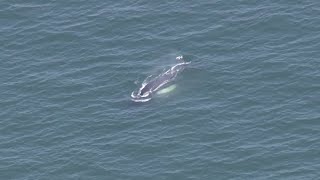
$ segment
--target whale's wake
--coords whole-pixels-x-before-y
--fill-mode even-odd
[[[154,76],[150,76],[145,79],[142,84],[138,91],[133,91],[131,94],[132,100],[136,102],[145,102],[151,100],[153,94],[158,90],[166,85],[170,82],[174,81],[176,77],[179,72],[183,71],[183,70],[187,64],[190,64],[190,62],[186,62],[184,61],[182,56],[178,56],[176,59],[180,62],[176,64],[171,67],[171,68],[155,77]]]

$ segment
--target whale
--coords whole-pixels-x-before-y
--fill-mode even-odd
[[[153,93],[155,92],[170,82],[174,81],[177,75],[185,69],[186,65],[190,64],[192,62],[186,62],[184,61],[182,56],[178,56],[176,59],[180,62],[171,67],[166,71],[165,72],[160,74],[148,82],[143,82],[141,86],[137,92],[133,91],[131,94],[132,100],[138,102],[142,102],[149,101],[152,97]]]

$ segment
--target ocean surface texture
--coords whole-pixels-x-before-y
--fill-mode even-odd
[[[180,0],[161,1],[143,0],[91,0],[46,1],[42,0],[1,0],[0,6],[0,180],[192,180],[252,179],[257,180],[284,179],[289,180],[320,179],[320,0],[268,0],[264,1]],[[155,75],[176,63],[175,56],[183,55],[191,63],[175,80],[175,90],[155,97],[144,103],[133,102],[130,97],[131,92],[137,89],[149,75]]]

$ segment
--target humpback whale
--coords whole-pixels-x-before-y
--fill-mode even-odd
[[[132,100],[138,102],[144,102],[148,101],[152,98],[152,94],[168,83],[173,81],[176,77],[179,72],[183,71],[186,65],[191,63],[189,62],[185,62],[182,56],[175,57],[179,62],[163,73],[162,73],[154,78],[148,82],[143,82],[142,85],[137,92],[133,91],[131,94]]]

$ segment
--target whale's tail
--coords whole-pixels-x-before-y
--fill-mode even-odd
[[[178,61],[181,63],[185,62],[183,56],[177,56],[176,59]]]
[[[184,65],[189,64],[192,62],[187,62],[185,61],[183,56],[177,56],[176,59],[179,63],[180,64],[181,63],[182,64],[186,64]]]

